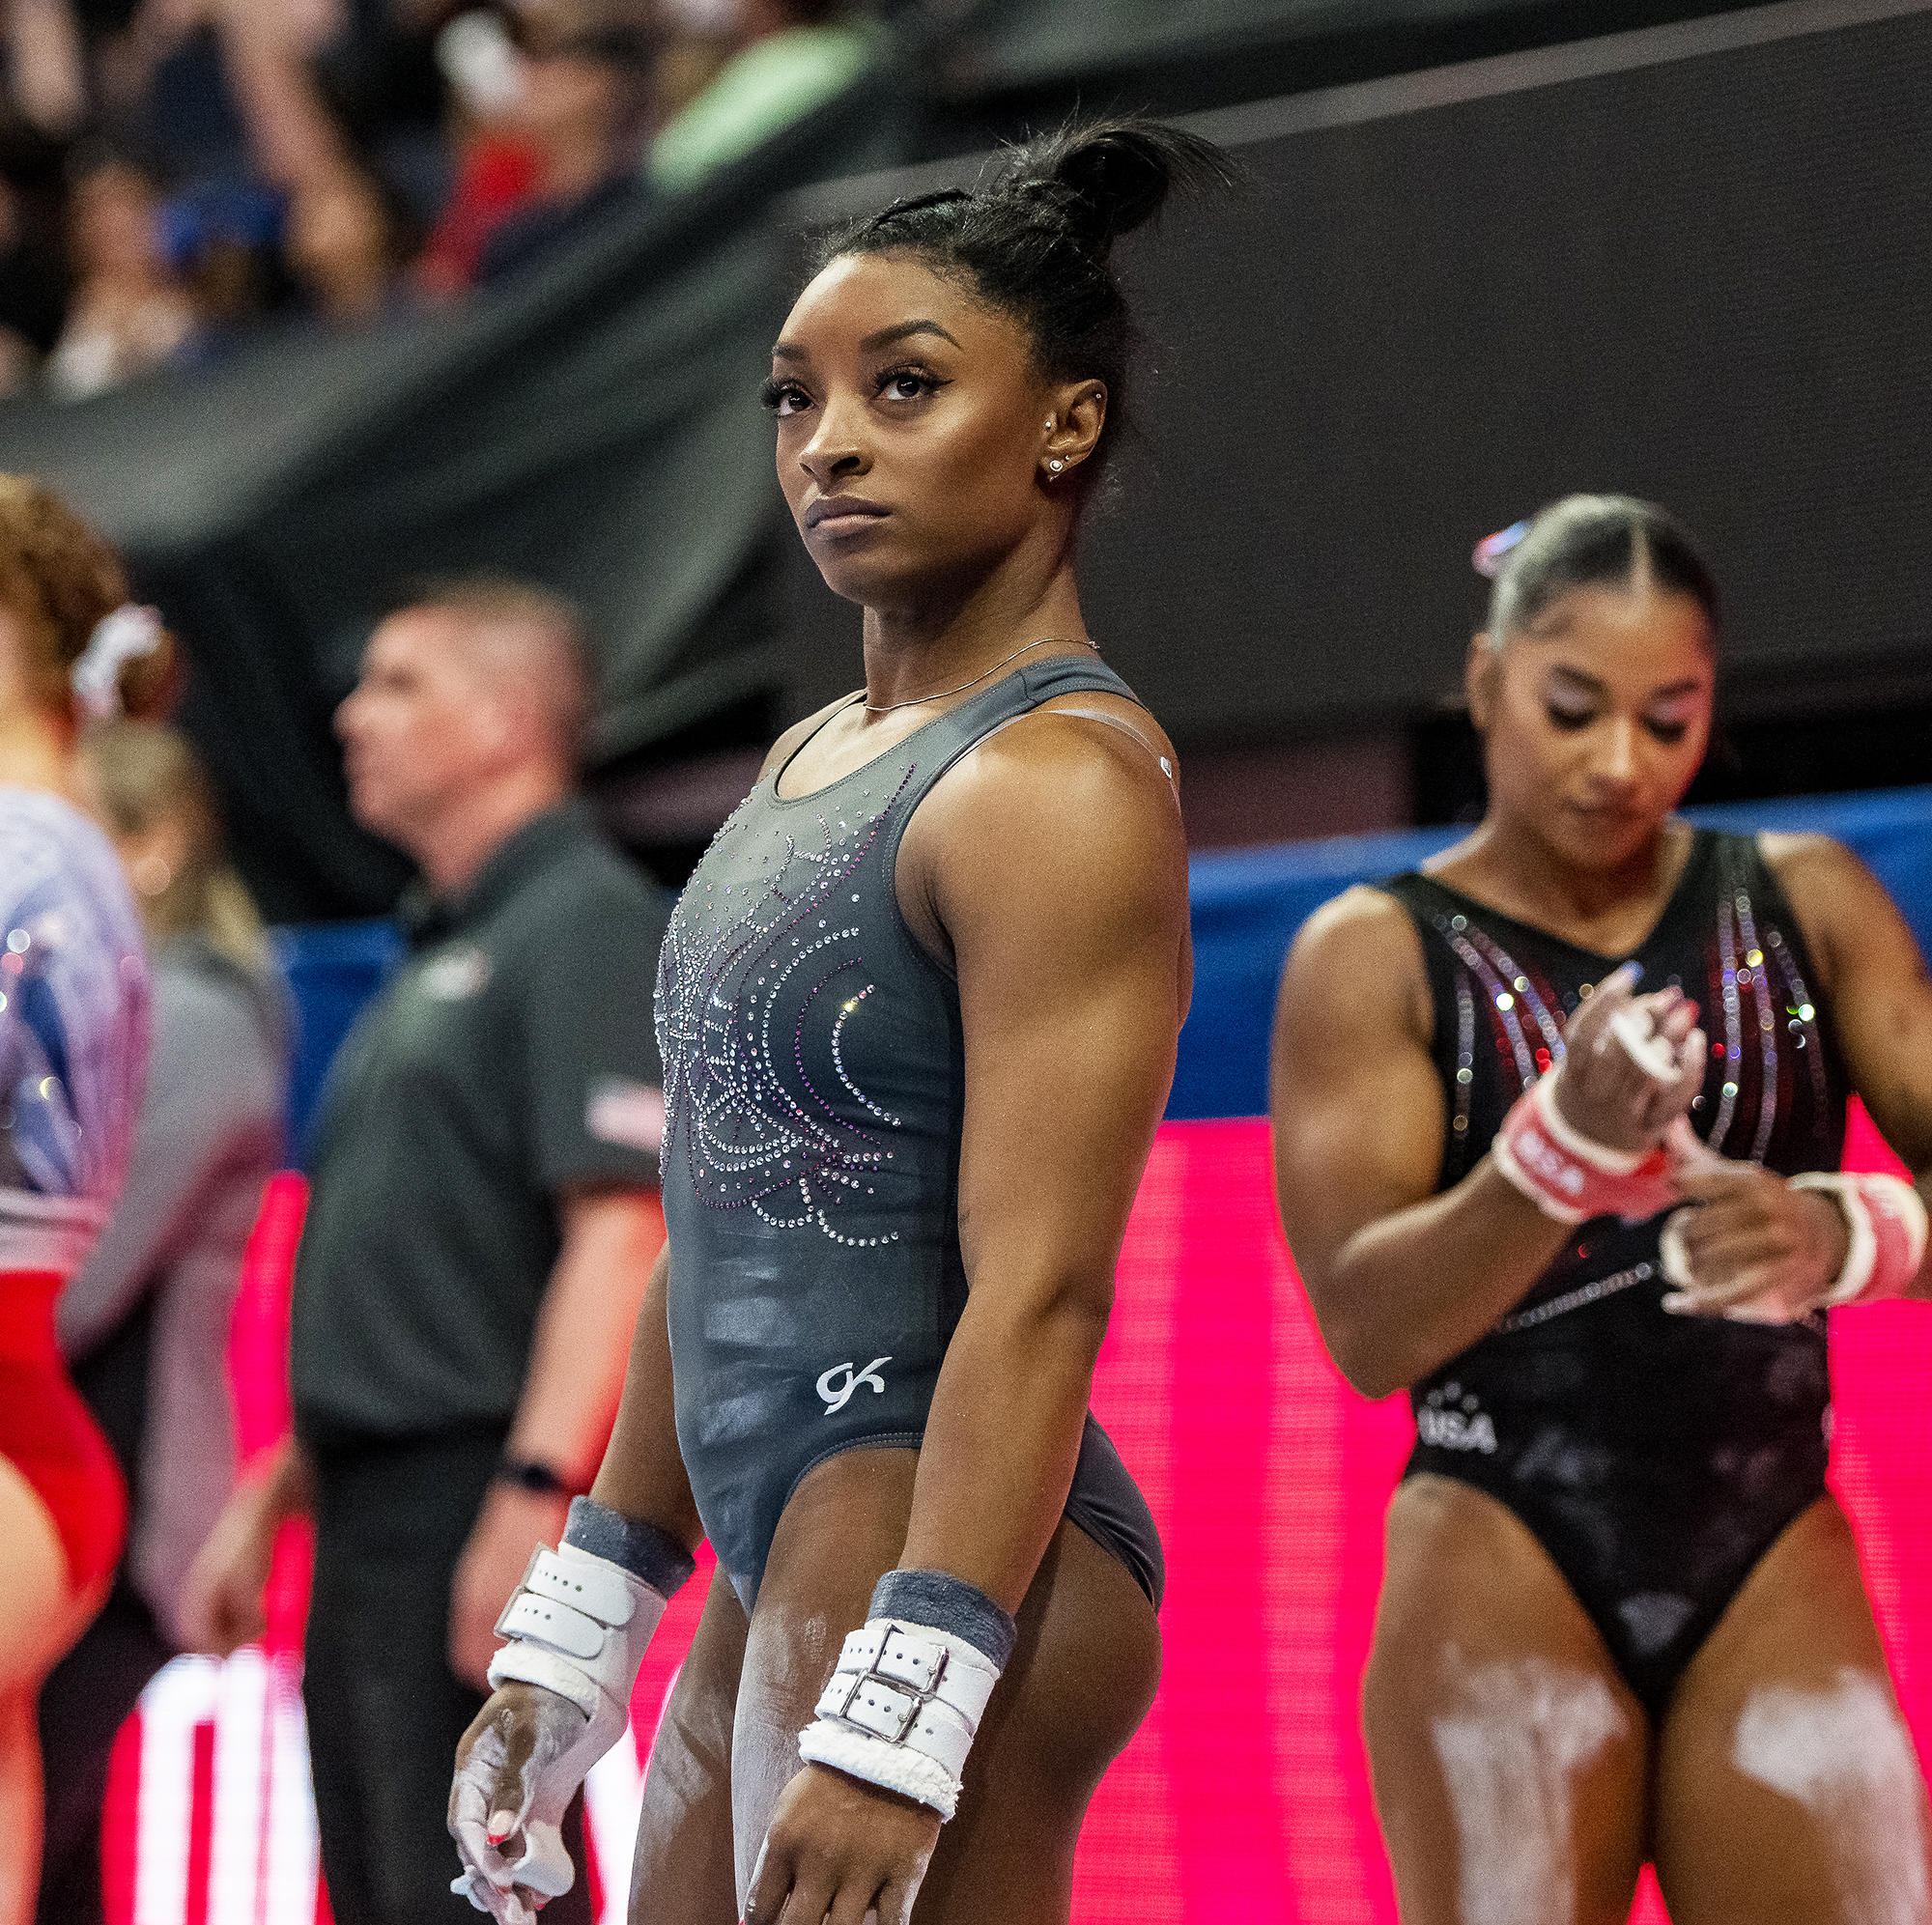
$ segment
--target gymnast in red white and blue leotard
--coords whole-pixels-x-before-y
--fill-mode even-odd
[[[136,913],[112,847],[87,816],[75,741],[85,712],[156,713],[167,693],[170,645],[151,613],[128,608],[122,565],[99,535],[45,488],[26,477],[0,475],[0,1925],[23,1925],[34,1916],[42,1832],[41,1767],[34,1703],[44,1677],[103,1601],[126,1526],[126,1493],[110,1451],[65,1374],[55,1345],[54,1297],[92,1247],[124,1178],[139,1104],[147,1053],[147,977]]]
[[[147,987],[138,921],[112,847],[95,825],[60,797],[25,788],[0,786],[0,1451],[20,1470],[51,1514],[66,1552],[71,1589],[85,1593],[113,1570],[125,1520],[125,1500],[112,1458],[63,1371],[54,1340],[53,1299],[97,1237],[124,1175],[146,1059]]]

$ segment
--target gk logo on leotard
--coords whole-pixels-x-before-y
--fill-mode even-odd
[[[862,1370],[856,1371],[850,1362],[829,1369],[818,1377],[816,1384],[817,1394],[827,1406],[825,1414],[829,1416],[843,1408],[861,1384],[868,1385],[876,1395],[884,1395],[886,1386],[877,1373],[881,1366],[891,1361],[891,1356],[882,1356],[874,1359]]]

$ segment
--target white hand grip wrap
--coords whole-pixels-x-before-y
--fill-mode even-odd
[[[512,1681],[536,1684],[571,1699],[591,1722],[599,1755],[626,1729],[630,1695],[645,1650],[668,1601],[640,1579],[614,1563],[567,1543],[555,1550],[540,1545],[495,1628],[511,1641],[494,1656],[487,1674],[492,1686]]]
[[[1927,1207],[1912,1184],[1891,1175],[1812,1172],[1790,1177],[1791,1187],[1828,1192],[1843,1212],[1851,1234],[1845,1265],[1818,1302],[1821,1307],[1896,1297],[1912,1284],[1924,1260],[1928,1231]]]
[[[982,1653],[958,1635],[926,1626],[877,1619],[846,1637],[836,1672],[817,1704],[817,1720],[801,1734],[798,1747],[805,1758],[925,1802],[949,1820],[955,1812],[965,1760],[1001,1670]]]
[[[537,1906],[571,1889],[576,1874],[560,1831],[567,1807],[593,1764],[625,1733],[632,1691],[642,1656],[671,1596],[692,1573],[692,1559],[679,1543],[644,1520],[629,1518],[584,1497],[572,1503],[565,1542],[556,1551],[539,1546],[497,1626],[510,1640],[488,1666],[491,1685],[523,1683],[540,1689],[493,1701],[461,1753],[451,1789],[449,1825],[464,1868],[451,1888],[504,1925],[533,1925]],[[522,1761],[513,1778],[505,1770],[513,1753]]]

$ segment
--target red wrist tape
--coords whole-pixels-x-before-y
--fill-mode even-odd
[[[1679,1201],[1662,1144],[1642,1152],[1622,1152],[1582,1136],[1562,1118],[1553,1100],[1554,1072],[1542,1078],[1513,1105],[1492,1144],[1492,1156],[1500,1173],[1550,1218],[1570,1225],[1614,1214],[1629,1222],[1644,1221]]]
[[[1915,1187],[1897,1176],[1883,1174],[1804,1173],[1789,1179],[1792,1187],[1827,1192],[1836,1202],[1849,1223],[1850,1240],[1845,1266],[1819,1302],[1827,1306],[1897,1297],[1914,1282],[1923,1261],[1927,1238],[1927,1211]]]

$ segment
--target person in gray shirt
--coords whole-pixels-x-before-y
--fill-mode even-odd
[[[120,722],[94,731],[82,745],[82,768],[133,885],[151,952],[153,1050],[128,1178],[99,1242],[57,1301],[56,1331],[73,1379],[115,1452],[132,1498],[128,1543],[103,1612],[46,1681],[39,1707],[46,1787],[46,1832],[38,1912],[41,1925],[91,1925],[101,1918],[100,1812],[113,1739],[149,1679],[186,1643],[179,1617],[189,1564],[218,1517],[234,1482],[237,1444],[225,1361],[243,1252],[267,1180],[281,1162],[289,1030],[283,992],[252,904],[225,860],[213,790],[190,747],[173,730]]]

